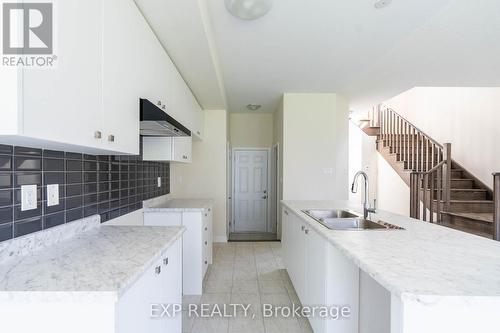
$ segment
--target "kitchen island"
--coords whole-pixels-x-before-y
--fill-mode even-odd
[[[401,333],[426,332],[498,332],[496,316],[500,311],[500,244],[494,241],[433,224],[382,211],[371,215],[371,220],[387,222],[400,227],[405,230],[378,230],[350,231],[330,230],[302,212],[306,209],[348,209],[361,214],[362,207],[346,201],[283,201],[283,243],[285,264],[303,304],[316,304],[320,301],[331,301],[337,304],[351,304],[353,316],[348,320],[333,322],[329,326],[313,318],[311,322],[316,331],[327,331],[331,327],[337,328],[339,332]],[[301,274],[296,262],[306,264],[306,274]],[[318,278],[323,273],[327,280]]]

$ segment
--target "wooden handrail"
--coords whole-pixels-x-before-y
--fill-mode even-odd
[[[396,114],[402,119],[416,129],[416,131],[417,131],[426,137],[433,143],[437,145],[438,147],[443,148],[443,146],[433,139],[423,131],[418,128],[405,118],[397,113],[396,111],[389,107],[383,104],[380,104],[380,106],[379,110],[384,108],[388,110],[390,110]]]
[[[435,171],[437,171],[438,168],[444,166],[442,165],[446,164],[446,161],[441,161],[441,162],[431,169],[429,171],[423,172],[412,171],[412,174],[417,174],[422,175],[429,174]]]
[[[371,117],[376,113],[380,129],[380,139],[383,145],[390,148],[390,153],[397,153],[397,160],[405,162],[405,169],[410,169],[410,216],[432,222],[436,221],[440,224],[442,212],[449,211],[451,203],[451,171],[452,167],[451,150],[451,144],[447,143],[443,144],[438,143],[428,135],[392,109],[382,104],[372,110]]]
[[[493,174],[494,180],[494,215],[493,224],[494,232],[493,239],[497,241],[500,241],[500,172]]]

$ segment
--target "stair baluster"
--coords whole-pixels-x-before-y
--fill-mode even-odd
[[[494,178],[494,189],[493,187],[494,195],[494,208],[493,229],[494,233],[493,235],[493,239],[497,241],[500,241],[500,172],[493,174]]]

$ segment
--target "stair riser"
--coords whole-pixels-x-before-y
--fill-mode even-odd
[[[450,192],[451,198],[451,200],[487,200],[487,197],[485,192],[480,192],[460,191],[452,191]],[[433,199],[437,198],[438,191],[436,190],[435,189]],[[428,190],[428,195],[430,192],[430,190]]]
[[[460,213],[458,212],[467,213],[493,213],[494,209],[494,205],[493,202],[489,203],[456,203],[456,202],[450,204],[450,211]]]
[[[451,182],[451,188],[454,189],[473,189],[474,187],[474,182],[473,180],[465,179],[452,179]],[[434,187],[437,188],[437,179],[434,184]]]
[[[493,228],[491,223],[470,219],[463,217],[452,216],[443,214],[442,219],[443,224],[448,224],[452,227],[466,232],[484,234],[488,234],[493,235]]]

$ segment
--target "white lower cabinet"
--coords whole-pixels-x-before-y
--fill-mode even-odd
[[[283,211],[282,234],[282,241],[283,255],[286,268],[302,305],[312,307],[336,307],[340,308],[348,306],[351,310],[348,318],[337,320],[332,317],[323,318],[319,316],[310,316],[309,321],[315,332],[358,333],[359,278],[359,268],[324,238],[299,217],[284,207]]]
[[[182,317],[181,313],[174,317],[152,318],[151,314],[152,304],[182,304],[182,241],[180,239],[175,242],[161,258],[149,269],[138,280],[118,301],[116,311],[116,333],[134,333],[141,332],[156,333],[173,332],[178,333],[182,332]]]
[[[212,246],[213,242],[212,235],[212,208],[201,210],[172,211],[168,210],[160,211],[156,209],[151,211],[144,210],[144,225],[149,226],[183,226],[187,229],[183,236],[183,284],[182,289],[184,295],[201,295],[203,290],[203,280],[209,266],[212,262]]]

